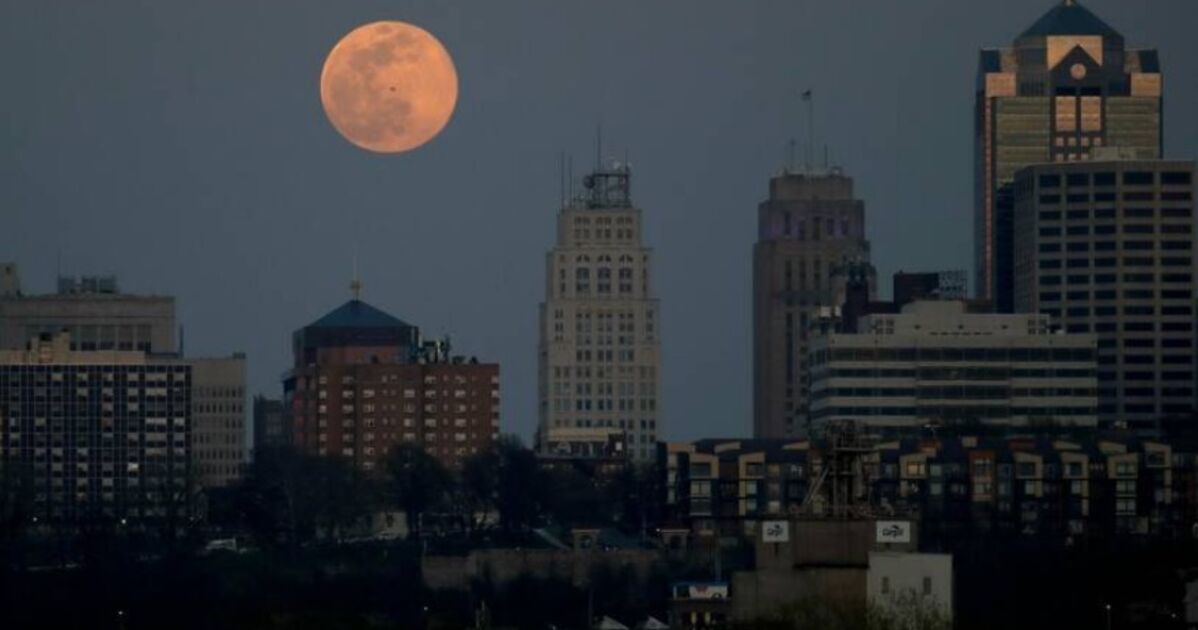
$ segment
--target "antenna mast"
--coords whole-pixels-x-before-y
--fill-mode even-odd
[[[350,285],[351,292],[354,300],[356,301],[360,299],[362,284],[359,278],[358,269],[358,259],[356,253],[353,257],[353,274]]]

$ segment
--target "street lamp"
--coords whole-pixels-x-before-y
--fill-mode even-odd
[[[1111,630],[1112,626],[1112,607],[1109,603],[1105,604],[1106,622],[1106,626],[1107,630]]]

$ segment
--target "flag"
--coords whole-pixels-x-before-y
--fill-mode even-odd
[[[813,95],[812,90],[808,89],[802,93],[802,101],[808,102],[812,100]]]

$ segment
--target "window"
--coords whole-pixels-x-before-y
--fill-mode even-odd
[[[1161,173],[1161,183],[1164,185],[1188,185],[1192,183],[1192,173],[1188,171],[1181,171],[1179,172],[1165,172]]]
[[[1129,171],[1123,174],[1123,184],[1132,186],[1153,185],[1155,178],[1154,173],[1150,172]]]

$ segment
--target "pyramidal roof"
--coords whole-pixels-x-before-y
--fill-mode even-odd
[[[394,328],[411,327],[407,323],[384,312],[358,299],[352,299],[327,314],[311,324],[309,328]]]
[[[1087,35],[1120,36],[1120,34],[1089,10],[1073,0],[1065,0],[1060,4],[1056,5],[1023,33],[1021,37],[1037,37],[1057,35]]]

